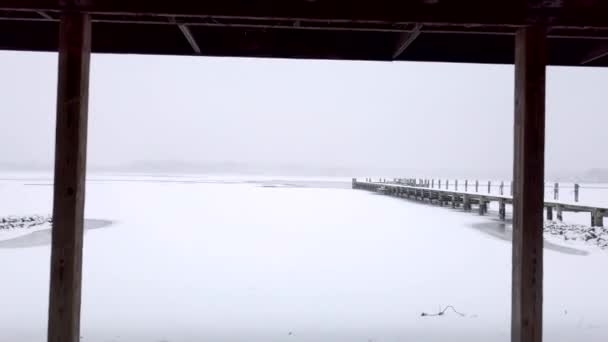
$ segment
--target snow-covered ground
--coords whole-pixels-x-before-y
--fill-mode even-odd
[[[121,176],[93,177],[87,184],[86,214],[88,228],[85,236],[83,282],[82,341],[100,342],[221,341],[509,341],[511,250],[507,226],[491,215],[482,216],[347,188],[350,180],[317,179],[311,182],[299,179],[219,177]],[[608,251],[582,243],[572,244],[555,240],[545,246],[545,341],[608,341],[608,272]],[[30,236],[48,229],[17,236],[0,235],[0,304],[0,341],[37,342],[45,340],[48,292],[50,241]],[[4,177],[0,184],[0,217],[38,214],[49,215],[52,205],[52,188],[47,178]],[[462,316],[449,309],[443,316],[421,316],[436,313],[451,304]]]

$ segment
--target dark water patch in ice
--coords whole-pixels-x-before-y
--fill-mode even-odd
[[[6,240],[0,240],[0,248],[23,248],[50,245],[51,242],[52,232],[51,228],[47,229],[39,230],[30,233]],[[102,219],[85,219],[84,226],[85,231],[103,228],[107,227],[115,223],[114,221]]]
[[[469,226],[485,234],[490,236],[504,241],[511,242],[512,240],[512,229],[509,228],[510,225],[502,221],[495,221],[491,222],[474,223]],[[588,254],[588,252],[574,248],[555,244],[546,240],[544,242],[544,248],[558,252],[566,254],[583,256]]]

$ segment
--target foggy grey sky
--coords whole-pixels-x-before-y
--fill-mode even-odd
[[[115,165],[144,160],[163,160],[306,164],[331,167],[355,167],[376,166],[421,170],[432,175],[443,175],[447,173],[510,174],[512,160],[513,66],[458,64],[319,61],[116,55],[94,55],[92,59],[89,117],[89,165]],[[547,167],[550,172],[608,166],[607,146],[608,116],[608,69],[550,67],[548,71],[547,108]],[[57,54],[44,53],[0,52],[0,90],[2,94],[2,132],[0,139],[2,163],[51,163],[53,157]]]

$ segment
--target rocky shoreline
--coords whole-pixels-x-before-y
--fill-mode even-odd
[[[544,233],[560,240],[574,242],[579,242],[591,245],[595,245],[603,249],[608,249],[608,227],[591,227],[586,225],[574,224],[569,224],[561,222],[551,221],[547,221],[544,225]]]
[[[52,219],[51,216],[32,215],[30,216],[14,216],[0,217],[0,230],[5,230],[23,228],[30,228],[44,224],[51,223]]]

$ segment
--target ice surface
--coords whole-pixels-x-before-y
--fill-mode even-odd
[[[85,233],[83,282],[82,341],[102,342],[219,341],[510,341],[511,242],[478,230],[480,224],[497,223],[494,218],[380,195],[360,190],[315,187],[263,186],[273,183],[234,179],[230,182],[164,182],[130,176],[87,182],[86,218],[111,220],[114,224]],[[583,254],[545,248],[545,341],[606,341],[608,337],[608,309],[605,305],[608,282],[606,251],[584,245],[571,247]],[[35,342],[45,341],[48,296],[49,244],[22,248],[0,248],[0,341]],[[50,213],[52,188],[17,179],[0,181],[0,216]],[[434,313],[448,305],[465,314],[464,318],[450,311],[439,317],[422,317],[421,312]]]

